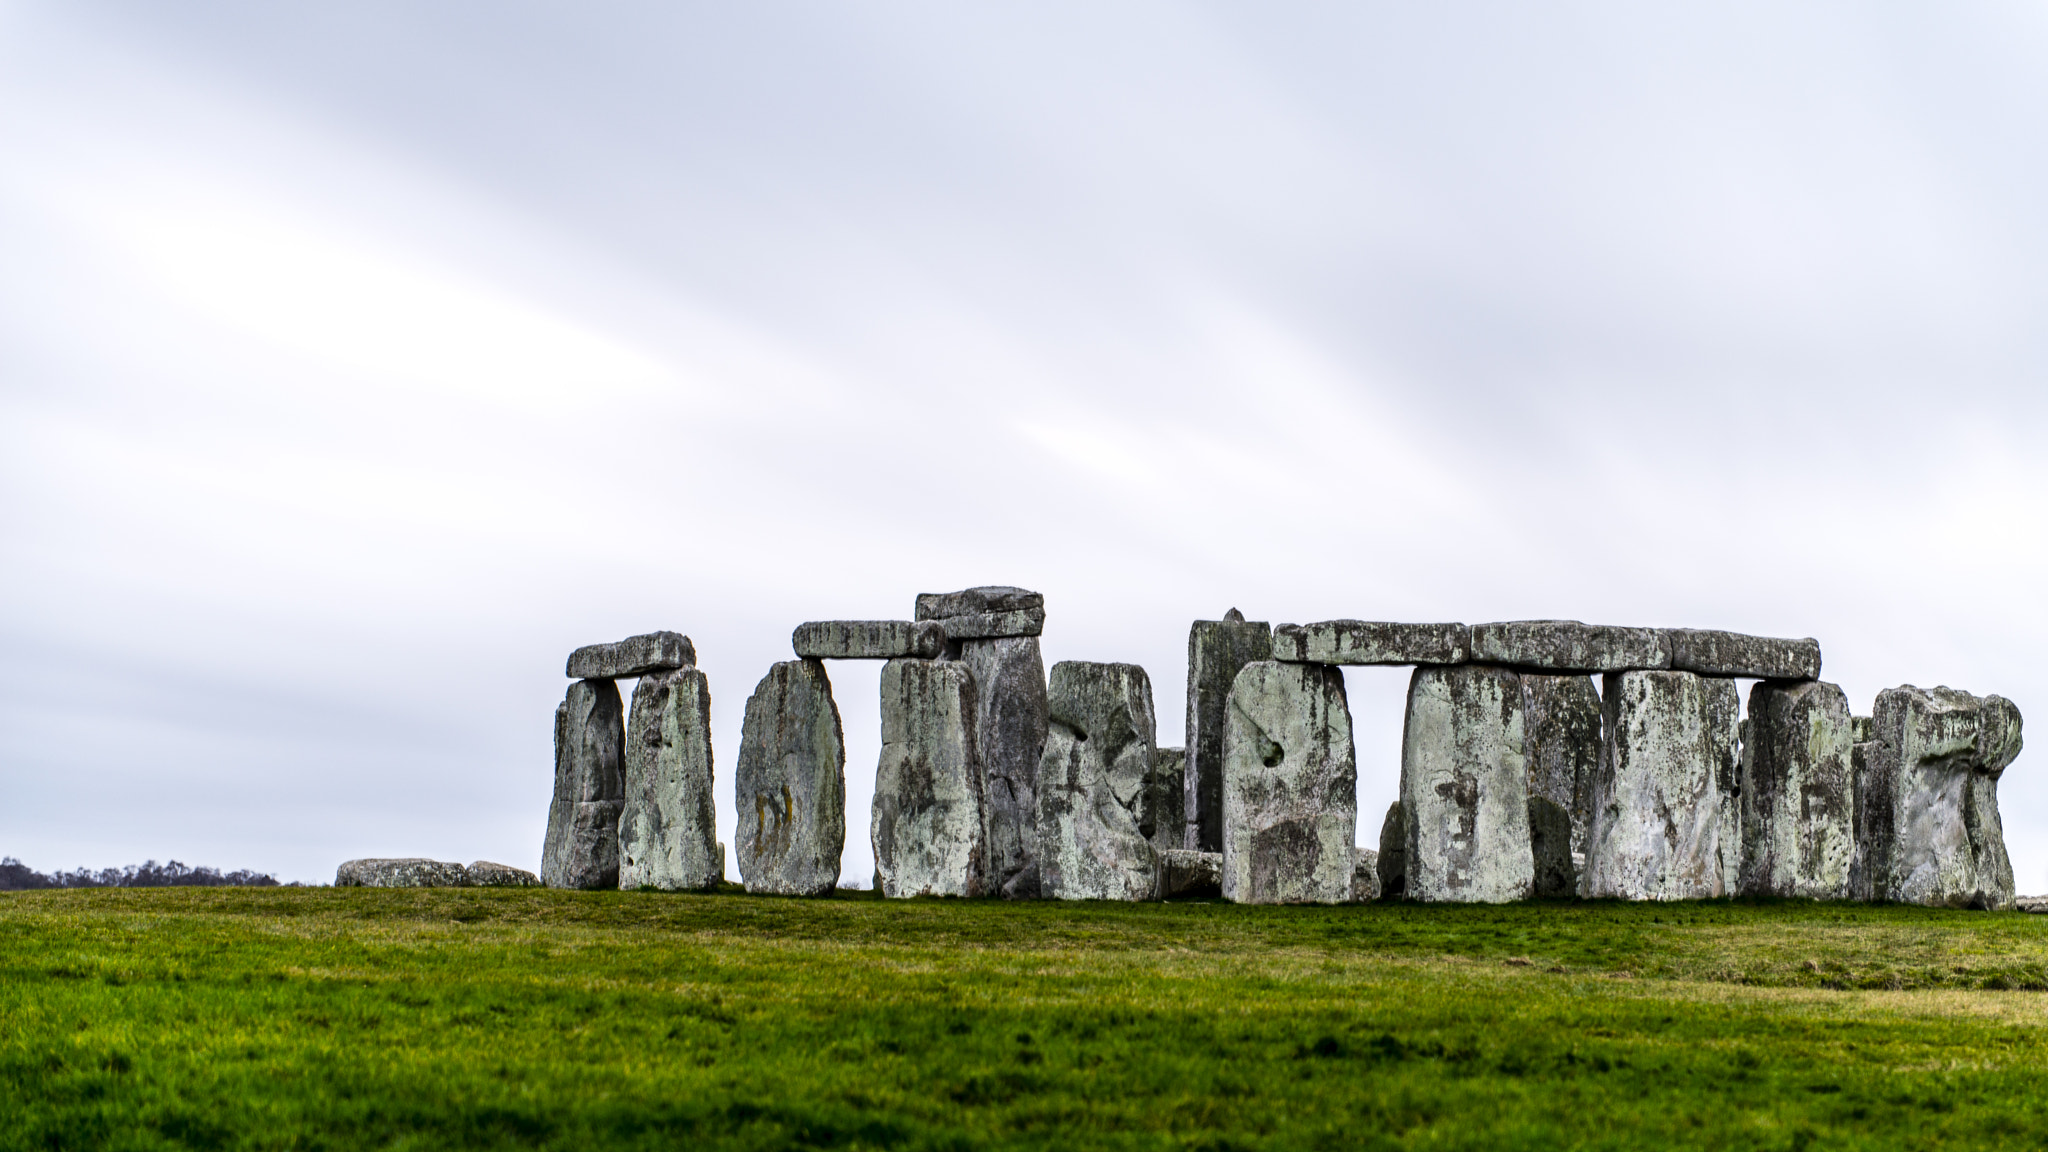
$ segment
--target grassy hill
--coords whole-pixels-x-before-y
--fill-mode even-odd
[[[2048,917],[1837,905],[1770,904],[1274,907],[917,901],[487,890],[167,889],[19,893],[0,897],[0,1148],[711,1147],[752,1148],[1792,1148],[2037,1147],[2048,1145]]]

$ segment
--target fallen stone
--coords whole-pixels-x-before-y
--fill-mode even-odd
[[[1543,899],[1568,898],[1576,895],[1578,888],[1578,860],[1582,857],[1573,853],[1570,847],[1573,825],[1570,813],[1546,797],[1532,794],[1526,803],[1532,863],[1531,896]]]
[[[1872,794],[1864,808],[1870,824],[1859,833],[1875,898],[1917,904],[1997,910],[2013,906],[2015,887],[1997,803],[1998,779],[2023,747],[2021,715],[2011,702],[1999,696],[1978,697],[1942,686],[1929,691],[1907,686],[1879,693],[1872,722],[1876,735],[1864,778]]]
[[[1401,803],[1397,801],[1390,805],[1385,815],[1380,833],[1377,870],[1381,899],[1396,899],[1405,897],[1405,859],[1407,835],[1405,817]]]
[[[1280,661],[1346,665],[1448,665],[1464,663],[1469,659],[1469,629],[1463,624],[1414,624],[1349,620],[1334,620],[1305,625],[1281,625],[1273,633],[1273,658]]]
[[[986,892],[983,774],[977,750],[976,691],[971,670],[961,663],[896,658],[884,666],[880,684],[882,744],[873,797],[871,831],[878,887],[884,897],[979,896]]]
[[[927,593],[918,595],[915,604],[915,619],[922,621],[1043,609],[1045,603],[1041,593],[1010,586],[983,586],[950,593]]]
[[[1225,898],[1240,903],[1342,903],[1350,901],[1355,870],[1356,772],[1350,720],[1341,670],[1328,666],[1260,661],[1244,665],[1230,691],[1224,745],[1222,890]]]
[[[807,659],[890,659],[906,657],[927,659],[939,656],[946,646],[945,628],[935,623],[903,621],[815,621],[799,625],[792,633],[792,644],[797,657]]]
[[[2015,898],[2014,906],[2017,911],[2032,914],[2048,914],[2048,896],[2020,896]]]
[[[1194,621],[1189,634],[1185,724],[1186,756],[1183,811],[1187,826],[1186,848],[1220,853],[1223,841],[1223,750],[1228,696],[1238,673],[1248,663],[1272,659],[1273,638],[1267,622],[1249,622],[1233,607],[1221,621]]]
[[[1740,893],[1744,895],[1829,900],[1848,898],[1855,853],[1853,730],[1848,702],[1838,686],[1822,682],[1762,681],[1751,690],[1743,744]]]
[[[695,665],[694,646],[688,637],[674,632],[662,631],[632,637],[615,643],[591,645],[576,649],[568,659],[566,673],[572,679],[605,680],[637,677],[652,671],[671,669]]]
[[[1565,812],[1570,822],[1569,853],[1583,854],[1590,817],[1591,787],[1598,769],[1602,737],[1600,697],[1589,676],[1520,674],[1524,714],[1524,750],[1529,766],[1530,795],[1543,797]]]
[[[619,887],[624,889],[697,890],[715,886],[722,877],[722,860],[717,859],[708,678],[695,667],[648,674],[640,679],[633,694],[626,747],[624,801],[619,822]]]
[[[1378,853],[1372,849],[1354,848],[1353,876],[1350,900],[1354,903],[1368,903],[1377,900],[1380,894],[1378,871]]]
[[[1665,631],[1672,669],[1714,676],[1788,680],[1816,680],[1821,670],[1821,654],[1818,640],[1769,638],[1713,630],[1671,629]]]
[[[844,743],[840,718],[823,663],[814,659],[774,663],[747,701],[735,774],[736,832],[739,872],[749,892],[806,896],[830,895],[838,885],[845,837]]]
[[[1201,896],[1220,896],[1222,853],[1206,852],[1175,848],[1159,852],[1162,881],[1161,898]]]
[[[624,792],[624,709],[616,684],[610,680],[581,680],[570,685],[564,702],[557,707],[555,735],[556,761],[554,796],[543,847],[541,877],[546,886],[560,888],[617,888],[618,876],[618,823]]]
[[[1680,900],[1718,897],[1727,893],[1724,854],[1739,850],[1720,841],[1725,789],[1735,786],[1740,699],[1732,680],[1671,671],[1631,671],[1607,674],[1602,691],[1606,738],[1595,784],[1582,894],[1636,900]]]
[[[1149,676],[1137,665],[1070,661],[1053,666],[1048,693],[1050,724],[1039,770],[1039,810],[1041,893],[1050,899],[1154,900],[1161,889],[1157,853],[1146,832],[1155,822],[1158,783],[1153,773],[1156,727]]]
[[[1037,779],[1047,735],[1048,715],[1046,676],[1036,637],[1003,637],[969,640],[958,644],[957,659],[972,671],[977,692],[977,745],[983,772],[988,887],[992,893],[1011,899],[1036,898],[1041,894],[1039,850]]]
[[[1473,661],[1534,670],[1583,673],[1635,670],[1659,670],[1669,668],[1670,655],[1663,629],[1592,625],[1574,621],[1517,621],[1476,625],[1471,628],[1470,657]]]
[[[470,885],[481,887],[534,887],[540,885],[540,880],[534,873],[507,865],[485,861],[476,861],[467,866]]]
[[[364,858],[345,862],[338,868],[334,885],[338,887],[417,888],[469,886],[472,882],[467,869],[460,863],[442,862],[424,858]]]
[[[551,804],[547,836],[543,849],[541,879],[550,888],[593,890],[618,889],[619,872],[619,848],[618,827],[623,803],[617,800],[585,802],[557,800]]]
[[[1182,848],[1186,842],[1187,826],[1184,813],[1186,753],[1183,748],[1159,748],[1154,752],[1155,803],[1152,825],[1145,830],[1149,840],[1161,851]]]
[[[1498,666],[1469,664],[1452,667],[1419,667],[1411,677],[1402,747],[1401,802],[1407,830],[1404,891],[1407,899],[1429,902],[1501,903],[1529,897],[1533,883],[1530,813],[1530,783],[1525,752],[1525,723],[1522,688],[1515,672]],[[1565,852],[1570,852],[1567,822]]]

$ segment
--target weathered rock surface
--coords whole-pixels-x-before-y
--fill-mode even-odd
[[[741,745],[735,769],[736,835],[739,872],[749,892],[789,895],[819,896],[832,894],[839,880],[845,836],[844,742],[840,718],[824,666],[818,659],[773,664],[746,704]]]
[[[1593,812],[1582,891],[1585,896],[1643,900],[1679,900],[1725,895],[1724,854],[1739,850],[1721,842],[1722,811],[1735,785],[1740,699],[1732,680],[1671,671],[1633,671],[1607,674],[1602,691],[1606,737],[1593,793]]]
[[[1146,830],[1148,839],[1161,851],[1182,848],[1186,842],[1187,826],[1184,811],[1186,754],[1183,748],[1157,748],[1154,755],[1155,803],[1152,825]]]
[[[1161,898],[1188,896],[1220,896],[1222,853],[1204,852],[1175,848],[1159,852],[1162,880]]]
[[[1598,770],[1602,737],[1600,697],[1589,676],[1548,674],[1520,673],[1524,714],[1524,751],[1529,767],[1530,797],[1542,797],[1563,811],[1571,823],[1567,853],[1583,854],[1590,820],[1591,787]]]
[[[1873,718],[1868,716],[1852,716],[1852,737],[1855,743],[1864,743],[1874,740],[1875,734]]]
[[[606,680],[637,677],[652,671],[671,669],[695,665],[694,646],[688,637],[670,630],[635,636],[615,643],[591,645],[576,649],[568,659],[566,673],[572,679]]]
[[[977,692],[977,748],[984,775],[984,804],[988,891],[1010,899],[1035,898],[1041,894],[1037,781],[1049,724],[1046,679],[1038,639],[1028,636],[968,640],[958,644],[958,659],[972,671]]]
[[[1305,625],[1282,625],[1273,632],[1273,658],[1280,661],[1346,665],[1447,665],[1465,663],[1469,658],[1469,629],[1463,624],[1414,624],[1349,620],[1334,620]]]
[[[1744,895],[1833,900],[1848,897],[1855,850],[1853,730],[1848,702],[1838,686],[1821,682],[1762,681],[1752,688],[1744,728],[1740,827],[1742,844],[1739,891]]]
[[[950,617],[937,621],[943,628],[948,639],[954,642],[977,639],[1013,637],[1036,637],[1042,635],[1046,613],[1041,607],[1013,612],[980,614]]]
[[[1452,667],[1420,667],[1411,678],[1402,748],[1401,802],[1407,831],[1404,892],[1408,899],[1432,902],[1504,902],[1528,898],[1533,885],[1529,772],[1525,755],[1525,722],[1522,687],[1515,672],[1498,666],[1469,664]],[[1569,853],[1569,823],[1564,848]]]
[[[499,863],[478,860],[468,865],[467,872],[470,885],[482,887],[530,887],[539,886],[541,882],[534,873]]]
[[[1670,654],[1663,629],[1583,624],[1579,621],[1508,621],[1471,627],[1470,658],[1474,661],[1534,670],[1584,673],[1669,668]]]
[[[1043,609],[1045,603],[1041,593],[1011,586],[981,586],[956,592],[918,594],[915,604],[915,619],[922,621]]]
[[[442,862],[424,858],[364,858],[345,862],[338,868],[334,884],[338,887],[424,888],[433,887],[463,887],[472,884],[468,871],[461,863]]]
[[[1888,853],[1892,840],[1890,790],[1880,788],[1870,775],[1872,766],[1878,758],[1877,745],[1874,740],[1859,740],[1852,745],[1851,764],[1855,840],[1847,898],[1863,901],[1876,900],[1874,875],[1880,862],[1874,859],[1874,852],[1880,849]],[[1868,718],[1852,718],[1852,731],[1868,731],[1868,725],[1857,723]],[[1881,790],[1884,798],[1882,805],[1872,803]]]
[[[1570,898],[1578,892],[1578,860],[1583,856],[1571,852],[1570,843],[1573,827],[1570,814],[1546,797],[1531,795],[1527,801],[1528,831],[1532,863],[1531,896],[1537,898]]]
[[[1331,666],[1266,661],[1245,664],[1229,693],[1223,755],[1223,895],[1238,903],[1341,903],[1350,901],[1355,870],[1356,774],[1350,719],[1341,670]]]
[[[946,633],[942,626],[928,622],[896,621],[814,621],[799,625],[792,633],[792,645],[797,657],[808,659],[858,659],[931,658],[939,656],[945,647]]]
[[[1185,723],[1186,757],[1183,810],[1187,826],[1186,848],[1220,853],[1223,841],[1223,805],[1224,737],[1227,724],[1227,701],[1236,677],[1245,664],[1272,659],[1273,637],[1268,622],[1249,622],[1233,607],[1222,621],[1195,621],[1190,629]]]
[[[717,857],[708,679],[699,669],[685,668],[643,675],[633,693],[626,744],[624,801],[619,822],[619,888],[684,890],[714,887],[723,877],[723,860]]]
[[[1156,726],[1149,676],[1137,665],[1068,661],[1053,666],[1048,689],[1050,724],[1039,771],[1041,894],[1058,899],[1150,900],[1156,898],[1162,887],[1156,850],[1148,838],[1158,800],[1153,765]]]
[[[2015,899],[2014,907],[2018,911],[2031,914],[2048,914],[2048,896],[2020,896]]]
[[[2014,878],[2004,842],[1996,795],[1999,777],[2023,747],[2021,715],[2011,702],[1999,696],[1978,697],[1942,686],[1930,691],[1907,686],[1880,692],[1874,712],[1875,747],[1869,749],[1864,782],[1871,793],[1864,806],[1868,823],[1859,836],[1875,898],[1931,905],[2001,909],[2011,907],[2015,898]]]
[[[548,886],[559,888],[616,888],[618,879],[618,822],[623,794],[624,709],[615,682],[585,679],[572,684],[556,714],[555,744],[556,752],[555,789],[543,848],[541,877]]]
[[[1377,870],[1381,898],[1396,899],[1405,897],[1406,824],[1402,804],[1397,801],[1390,805],[1385,815],[1380,833]]]
[[[1818,640],[1769,638],[1712,630],[1668,629],[1665,638],[1671,658],[1670,669],[1715,676],[1788,680],[1817,680],[1821,667],[1821,654]]]
[[[878,885],[884,897],[945,896],[981,896],[986,891],[984,777],[977,746],[977,701],[973,673],[963,663],[897,659],[884,666],[880,689],[883,745],[877,769],[870,830]]]
[[[1374,849],[1354,848],[1353,878],[1350,900],[1355,903],[1368,903],[1378,899],[1380,894],[1378,871],[1378,854]]]

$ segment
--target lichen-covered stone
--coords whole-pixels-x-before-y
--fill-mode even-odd
[[[1162,881],[1161,898],[1170,898],[1186,896],[1220,896],[1222,854],[1182,849],[1166,849],[1159,853]]]
[[[1570,814],[1547,797],[1532,794],[1527,801],[1527,814],[1532,865],[1531,896],[1538,898],[1568,898],[1576,895],[1578,888],[1577,858],[1570,848],[1573,825]]]
[[[915,603],[915,618],[920,621],[1005,613],[1043,609],[1045,602],[1041,593],[1012,586],[981,586],[950,593],[926,593],[917,595]]]
[[[946,631],[936,623],[905,621],[812,621],[798,626],[792,633],[792,646],[799,659],[857,659],[932,658],[941,655],[946,643]]]
[[[1670,658],[1665,632],[1660,629],[1585,624],[1577,621],[1538,620],[1493,623],[1471,626],[1470,657],[1473,661],[1541,671],[1586,673],[1628,670],[1659,670],[1669,668]]]
[[[1037,779],[1047,735],[1048,713],[1046,678],[1038,639],[1027,636],[968,640],[958,644],[958,659],[972,670],[977,692],[977,736],[980,761],[985,775],[984,789],[988,886],[991,893],[1014,899],[1039,897],[1040,889]]]
[[[1879,693],[1872,722],[1876,737],[1864,778],[1872,793],[1864,808],[1870,825],[1860,832],[1876,898],[1928,905],[2001,909],[2012,907],[2016,892],[1997,802],[1998,779],[2023,747],[2021,715],[2011,702],[1999,696],[1978,697],[1942,686],[1929,691],[1907,686]]]
[[[1223,754],[1223,896],[1238,903],[1341,903],[1350,901],[1355,870],[1356,774],[1351,725],[1341,670],[1331,666],[1264,661],[1246,663],[1229,692]]]
[[[1725,895],[1724,853],[1739,850],[1720,841],[1725,791],[1735,786],[1740,701],[1732,680],[1671,671],[1631,671],[1606,675],[1602,693],[1606,738],[1593,793],[1593,815],[1582,890],[1584,895],[1639,900],[1681,900]]]
[[[1272,659],[1273,637],[1268,622],[1249,622],[1233,607],[1221,621],[1194,621],[1189,634],[1185,728],[1184,815],[1187,826],[1186,848],[1220,853],[1223,841],[1223,805],[1224,737],[1227,724],[1227,700],[1236,676],[1247,663]]]
[[[1156,727],[1149,677],[1140,666],[1116,663],[1060,662],[1052,668],[1048,697],[1050,724],[1039,771],[1041,891],[1047,898],[1143,901],[1156,898],[1161,889],[1157,852],[1146,835],[1155,818],[1157,783],[1153,773]]]
[[[1465,663],[1469,657],[1469,629],[1464,624],[1418,624],[1334,619],[1307,625],[1282,625],[1273,632],[1273,658],[1281,661],[1347,665],[1447,665]]]
[[[1817,680],[1821,667],[1820,643],[1813,638],[1795,639],[1760,637],[1714,630],[1667,629],[1666,641],[1671,657],[1670,669],[1715,676],[1789,680]]]
[[[1869,774],[1878,757],[1878,744],[1873,740],[1859,740],[1852,745],[1851,765],[1855,839],[1847,898],[1862,901],[1874,900],[1878,860],[1875,855],[1880,850],[1888,852],[1892,840],[1891,829],[1890,790],[1879,786]],[[1852,731],[1869,731],[1867,726],[1854,724],[1852,719]]]
[[[695,664],[694,646],[688,637],[671,631],[662,631],[632,637],[622,641],[586,646],[575,650],[568,659],[566,673],[572,679],[608,680],[638,677],[652,671],[674,669]]]
[[[472,882],[467,869],[460,863],[442,862],[424,858],[363,858],[345,862],[339,866],[334,883],[336,887],[422,888],[469,886]]]
[[[548,886],[560,888],[616,888],[618,879],[618,821],[623,796],[624,708],[615,682],[599,679],[573,682],[556,714],[555,737],[556,758],[554,795],[543,848],[541,877]]]
[[[534,887],[540,885],[540,880],[534,873],[499,863],[478,860],[468,865],[467,872],[470,884],[479,887]]]
[[[972,671],[961,662],[896,659],[884,666],[880,685],[882,742],[872,805],[871,834],[878,885],[884,897],[979,896],[986,891],[984,776],[977,747],[977,697]]]
[[[1493,665],[1467,665],[1420,668],[1411,677],[1402,747],[1401,801],[1407,830],[1404,892],[1408,899],[1432,902],[1504,902],[1528,898],[1534,882],[1522,688],[1515,672]]]
[[[1378,853],[1373,849],[1354,848],[1354,859],[1351,898],[1352,903],[1367,903],[1377,900],[1380,894],[1378,871]]]
[[[1154,757],[1155,802],[1152,823],[1146,830],[1148,839],[1161,851],[1182,848],[1186,841],[1186,822],[1184,813],[1186,756],[1183,748],[1157,748]]]
[[[1855,852],[1855,820],[1852,721],[1847,699],[1838,686],[1822,682],[1762,681],[1752,688],[1745,725],[1741,829],[1740,892],[1745,895],[1832,900],[1848,897]]]
[[[1398,801],[1389,805],[1380,830],[1377,870],[1381,899],[1397,899],[1405,897],[1406,823],[1402,804]]]
[[[953,642],[980,639],[1014,637],[1039,637],[1043,632],[1046,614],[1044,608],[1032,608],[1012,612],[988,613],[949,617],[937,621],[943,628],[948,639]]]
[[[650,673],[640,679],[633,693],[626,744],[624,801],[619,822],[619,887],[627,889],[693,890],[715,886],[722,877],[722,860],[715,858],[716,836],[708,679],[695,667]]]
[[[735,768],[736,838],[739,872],[749,892],[807,896],[829,895],[838,887],[845,836],[844,740],[839,714],[822,661],[809,659],[773,664],[746,704],[741,745]]]
[[[1571,838],[1566,853],[1583,855],[1590,818],[1591,787],[1598,768],[1602,738],[1600,697],[1590,678],[1583,675],[1551,675],[1528,672],[1520,674],[1524,714],[1524,750],[1529,769],[1530,795],[1548,800],[1568,815]]]

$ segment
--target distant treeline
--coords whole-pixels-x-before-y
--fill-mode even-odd
[[[177,886],[278,886],[279,882],[271,875],[244,870],[223,873],[211,867],[189,867],[175,860],[161,865],[152,860],[139,865],[93,871],[84,869],[46,874],[33,870],[14,857],[0,858],[0,891],[43,889],[172,887]]]

